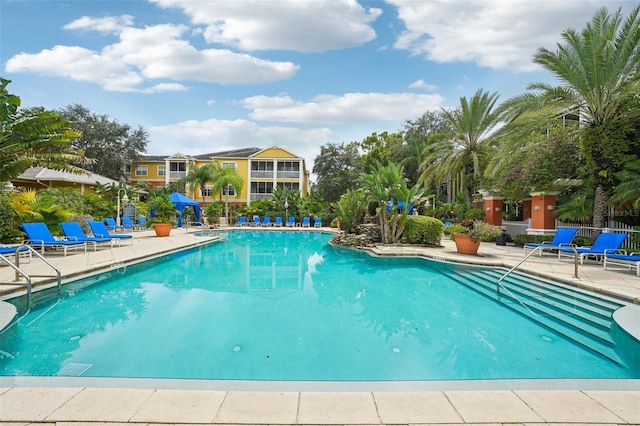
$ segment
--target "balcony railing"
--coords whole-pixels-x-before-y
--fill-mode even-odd
[[[273,198],[273,194],[271,193],[251,193],[250,195],[250,199],[251,201],[255,201],[263,199],[269,199]]]
[[[274,175],[274,172],[272,171],[253,171],[252,169],[251,173],[251,177],[254,178],[265,178],[272,179]]]
[[[172,179],[181,179],[185,177],[186,177],[187,172],[185,171],[170,171],[169,174],[169,178]]]
[[[278,171],[277,174],[277,178],[282,179],[299,179],[300,175],[300,172],[296,171]]]

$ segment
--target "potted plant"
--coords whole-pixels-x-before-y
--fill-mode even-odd
[[[502,234],[501,228],[482,221],[476,220],[469,224],[451,225],[451,227],[454,227],[452,234],[458,253],[476,255],[482,241],[492,241]]]
[[[147,204],[151,212],[155,215],[144,224],[148,227],[153,227],[156,233],[156,236],[163,237],[170,235],[171,228],[177,224],[176,217],[178,213],[168,194],[164,194],[152,198]]]

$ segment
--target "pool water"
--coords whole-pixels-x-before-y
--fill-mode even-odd
[[[329,247],[329,235],[313,232],[230,232],[226,241],[121,269],[66,285],[64,297],[58,304],[32,312],[0,337],[0,375],[208,379],[357,381],[558,378],[638,378],[637,370],[613,363],[442,275],[462,266],[417,259],[395,258],[385,259]]]

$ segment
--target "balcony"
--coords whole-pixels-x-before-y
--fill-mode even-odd
[[[255,201],[263,199],[271,199],[273,198],[273,194],[271,193],[251,193],[250,195],[250,199],[251,201]]]
[[[300,172],[298,171],[278,171],[277,174],[277,178],[280,179],[299,179],[300,177]]]
[[[274,175],[274,171],[256,171],[252,170],[251,173],[251,178],[266,179],[273,179]]]
[[[169,173],[169,177],[171,180],[176,179],[181,179],[185,177],[186,177],[187,173],[186,171],[170,171]]]

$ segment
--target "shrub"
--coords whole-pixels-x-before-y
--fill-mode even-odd
[[[407,221],[406,226],[402,235],[402,241],[411,244],[420,244],[439,245],[444,228],[444,224],[439,220],[435,218],[427,216],[412,216],[407,216]]]
[[[485,213],[483,209],[474,207],[467,210],[464,215],[464,219],[469,219],[473,221],[481,221],[485,219]]]
[[[451,236],[456,233],[467,233],[469,232],[469,228],[463,225],[459,224],[453,224],[444,228],[444,234],[447,235]]]

